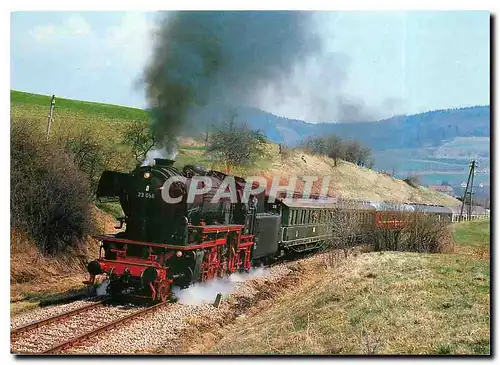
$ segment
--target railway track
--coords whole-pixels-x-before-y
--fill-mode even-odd
[[[160,303],[149,307],[125,306],[110,306],[109,301],[105,300],[39,321],[11,330],[11,353],[20,354],[57,354],[99,334],[122,325],[141,316],[154,311],[168,303]]]

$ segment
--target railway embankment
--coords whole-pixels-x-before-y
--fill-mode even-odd
[[[87,262],[98,255],[98,249],[97,242],[89,236],[85,244],[78,249],[68,251],[63,254],[50,256],[42,254],[35,244],[27,236],[11,230],[10,255],[10,310],[12,315],[27,311],[37,310],[41,306],[53,304],[81,298],[87,296],[87,287],[81,282],[88,279],[86,267]],[[117,231],[114,228],[115,220],[112,216],[98,209],[92,208],[93,213],[99,222],[100,232],[105,233]]]
[[[196,325],[199,334],[183,345],[191,353],[234,354],[489,354],[490,347],[490,225],[488,220],[454,224],[455,245],[452,252],[435,254],[400,252],[381,252],[351,253],[348,258],[331,262],[322,255],[302,260],[300,274],[292,285],[236,316],[221,327]]]

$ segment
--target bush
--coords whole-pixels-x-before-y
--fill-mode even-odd
[[[407,183],[409,185],[414,188],[419,188],[417,187],[421,184],[420,183],[419,179],[417,175],[408,175],[403,181]]]
[[[122,136],[122,143],[125,145],[130,147],[130,152],[135,160],[136,164],[141,164],[145,160],[148,153],[155,145],[155,139],[153,134],[150,129],[149,124],[146,122],[135,121],[127,125],[127,126]]]
[[[399,251],[422,252],[433,253],[453,251],[453,236],[448,224],[443,222],[439,221],[437,217],[417,211],[409,213],[401,213],[404,214],[397,219],[407,222],[398,229],[389,229],[381,228],[377,229],[374,238],[374,249],[377,251]]]
[[[235,114],[229,116],[227,121],[220,126],[216,127],[214,131],[210,136],[207,146],[207,153],[211,153],[215,160],[225,166],[227,171],[231,171],[234,166],[249,166],[254,165],[257,161],[265,156],[266,152],[266,139],[262,131],[250,129],[245,122],[237,122]]]
[[[355,164],[359,166],[365,166],[371,168],[373,167],[374,163],[371,149],[362,147],[359,141],[355,140],[349,141],[345,141],[333,134],[325,137],[321,137],[309,138],[299,144],[300,147],[312,154],[319,155],[325,155],[334,160],[334,166],[337,166],[338,160],[341,159]]]
[[[109,169],[113,169],[110,163],[114,154],[112,151],[97,140],[94,133],[89,130],[84,130],[76,133],[68,134],[54,142],[63,147],[66,155],[73,160],[76,166],[86,179],[88,183],[88,189],[87,194],[89,199],[93,199],[97,190],[98,184],[103,171]]]
[[[37,130],[33,130],[31,124],[24,122],[12,122],[11,129],[11,227],[19,231],[27,233],[43,253],[54,254],[61,251],[68,247],[75,247],[90,234],[95,233],[95,226],[92,217],[88,200],[89,182],[75,164],[75,156],[55,142],[46,142],[44,134]]]

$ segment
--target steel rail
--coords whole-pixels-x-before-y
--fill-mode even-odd
[[[95,329],[73,338],[69,340],[52,347],[40,353],[44,354],[55,354],[65,349],[72,347],[77,344],[108,330],[115,328],[126,323],[133,319],[137,318],[141,316],[154,311],[168,304],[168,302],[163,302],[151,306],[146,308],[145,309],[129,315],[118,319],[107,324],[101,326]]]
[[[38,328],[52,323],[57,322],[80,313],[102,306],[107,303],[109,299],[105,299],[92,304],[75,309],[67,312],[44,319],[36,321],[20,327],[14,329],[10,331],[11,338],[19,335],[23,333],[32,329]]]

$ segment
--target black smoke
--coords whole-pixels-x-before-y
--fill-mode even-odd
[[[287,92],[286,85],[294,70],[311,57],[321,52],[322,48],[321,40],[316,30],[312,12],[270,11],[221,12],[217,11],[181,11],[165,14],[161,18],[155,41],[155,46],[151,60],[145,71],[146,92],[149,105],[152,111],[152,127],[157,140],[167,146],[183,131],[198,127],[191,124],[188,116],[193,109],[211,104],[238,105],[258,105],[261,90],[271,86],[278,92]]]

